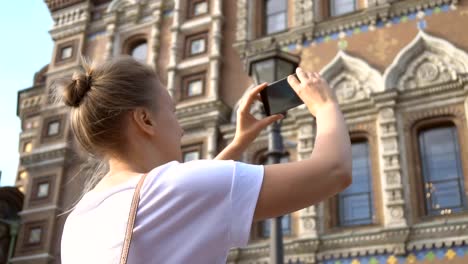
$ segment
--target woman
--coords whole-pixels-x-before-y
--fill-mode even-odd
[[[181,151],[180,140],[184,132],[176,120],[175,106],[164,86],[160,83],[154,71],[130,58],[120,58],[96,67],[84,65],[85,73],[75,74],[72,81],[63,92],[64,103],[71,107],[71,126],[78,141],[89,153],[100,157],[108,163],[109,171],[92,190],[85,194],[68,217],[63,231],[61,256],[63,264],[76,263],[118,263],[121,252],[132,197],[137,183],[142,175],[148,173],[141,190],[128,263],[225,263],[229,249],[233,247],[241,247],[247,244],[252,222],[287,214],[314,204],[346,188],[351,182],[351,159],[350,142],[344,120],[332,93],[325,81],[316,73],[310,73],[297,68],[297,77],[289,76],[288,81],[317,121],[317,134],[314,150],[309,159],[291,163],[261,166],[234,162],[263,129],[283,116],[277,115],[258,120],[249,113],[250,106],[266,84],[259,85],[244,99],[238,112],[238,122],[234,140],[213,160],[204,160],[181,163]]]

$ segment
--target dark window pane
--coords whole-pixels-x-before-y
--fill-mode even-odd
[[[278,13],[273,15],[269,15],[267,16],[266,27],[266,34],[270,34],[282,31],[286,29],[286,14],[285,12],[283,13]]]
[[[288,215],[284,215],[281,222],[283,235],[287,235],[291,234],[291,217],[288,213]],[[271,225],[272,219],[268,219],[261,222],[261,236],[265,238],[270,237],[271,229]]]
[[[372,223],[373,214],[372,191],[372,187],[371,170],[369,157],[368,144],[367,142],[358,142],[352,144],[352,148],[353,168],[352,166],[353,183],[346,189],[338,195],[338,204],[340,225],[345,226],[367,224]]]
[[[459,181],[448,181],[446,182],[433,183],[432,187],[432,191],[429,197],[432,203],[432,208],[435,209],[441,208],[445,208],[462,207],[462,198],[460,194],[457,190],[459,189]]]
[[[339,16],[348,13],[353,12],[356,8],[355,0],[332,0],[331,3],[331,15],[334,16]]]
[[[134,47],[131,51],[131,56],[137,60],[141,61],[142,62],[146,62],[147,54],[147,43],[145,42],[142,43]]]
[[[457,135],[455,126],[449,127],[435,128],[422,131],[419,135],[419,145],[424,184],[426,203],[426,207],[428,214],[433,215],[462,211],[466,207],[463,195],[464,194],[463,179]]]
[[[348,196],[342,195],[340,203],[340,209],[342,212],[340,221],[342,225],[347,226],[345,225],[367,224],[371,223],[372,217],[372,211],[370,207],[370,201],[369,192],[364,194],[352,195]]]

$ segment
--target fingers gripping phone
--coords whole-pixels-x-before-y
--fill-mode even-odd
[[[264,106],[266,115],[268,116],[287,112],[288,110],[298,106],[304,103],[297,95],[293,88],[288,84],[287,77],[278,81],[277,81],[270,84],[260,92],[262,101]],[[297,78],[296,74],[293,75]]]

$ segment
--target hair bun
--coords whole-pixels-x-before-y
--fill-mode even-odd
[[[72,82],[65,87],[63,94],[64,103],[71,107],[78,107],[86,94],[90,90],[91,86],[91,75],[86,75],[82,73],[75,73],[72,78]]]

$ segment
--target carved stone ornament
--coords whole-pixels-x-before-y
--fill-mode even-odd
[[[457,79],[459,74],[467,73],[468,69],[468,54],[464,51],[456,47],[444,39],[433,37],[422,31],[420,31],[413,41],[404,48],[400,52],[393,62],[385,72],[384,77],[386,90],[395,88],[400,90],[413,89],[428,86],[432,86],[449,81],[453,81]]]
[[[333,90],[334,88],[340,103],[346,103],[367,98],[373,93],[383,91],[383,81],[379,72],[372,68],[364,61],[350,56],[343,51],[339,51],[335,58],[321,71],[321,75],[328,81]]]
[[[433,81],[437,78],[439,74],[439,70],[437,66],[435,64],[428,62],[424,62],[417,68],[416,73],[417,78],[421,80],[421,81],[428,82]]]
[[[344,102],[346,101],[354,98],[357,92],[358,88],[355,81],[343,79],[338,83],[334,86],[335,91],[338,98],[339,102]]]

